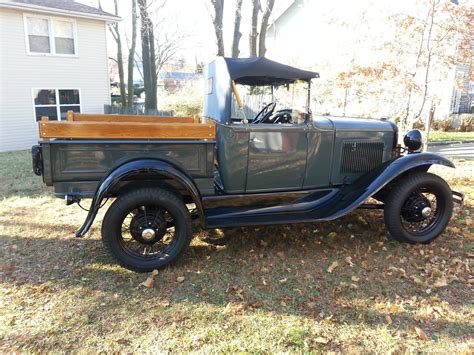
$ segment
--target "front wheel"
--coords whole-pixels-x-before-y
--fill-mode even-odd
[[[102,223],[102,235],[103,243],[117,261],[123,266],[133,271],[146,272],[164,268],[179,257],[189,245],[192,235],[191,218],[188,210],[180,198],[166,190],[151,188],[146,188],[133,191],[119,197],[109,208]]]
[[[443,232],[450,220],[453,208],[452,192],[447,183],[443,179],[436,175],[428,173],[420,173],[405,177],[398,183],[394,187],[386,198],[385,203],[384,215],[385,223],[392,237],[400,241],[411,243],[428,243],[435,239]]]

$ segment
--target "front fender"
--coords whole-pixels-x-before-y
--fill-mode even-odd
[[[401,175],[409,171],[417,168],[426,167],[426,171],[433,164],[443,165],[455,169],[455,165],[448,159],[440,155],[432,153],[413,153],[386,162],[378,168],[362,176],[352,184],[348,185],[341,189],[339,197],[340,201],[335,206],[343,207],[339,209],[334,209],[327,220],[332,220],[350,212],[362,204],[368,198],[372,196],[392,181]]]
[[[192,178],[185,172],[175,165],[169,162],[155,159],[140,159],[127,162],[111,170],[102,178],[97,187],[86,219],[81,227],[76,233],[76,237],[83,237],[90,228],[96,216],[102,201],[107,194],[121,181],[128,180],[134,177],[147,175],[152,176],[160,176],[175,180],[180,184],[188,191],[196,205],[201,221],[204,222],[204,216],[201,197],[200,193]]]

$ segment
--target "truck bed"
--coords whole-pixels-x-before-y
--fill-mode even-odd
[[[56,196],[61,198],[67,195],[83,198],[92,197],[99,181],[103,178],[108,171],[128,161],[144,158],[153,158],[165,160],[178,166],[192,177],[203,195],[214,194],[213,177],[215,130],[214,122],[204,123],[193,122],[194,118],[158,118],[154,116],[86,115],[69,114],[68,121],[49,121],[45,119],[39,122],[41,156],[43,181],[49,186],[54,186]]]

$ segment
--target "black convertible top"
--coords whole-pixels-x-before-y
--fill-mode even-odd
[[[299,69],[270,60],[264,57],[254,57],[252,58],[224,58],[227,65],[228,71],[230,76],[237,84],[257,86],[270,85],[280,85],[292,83],[298,80],[303,80],[308,81],[314,78],[319,78],[319,73]]]

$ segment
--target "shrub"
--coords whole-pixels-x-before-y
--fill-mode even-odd
[[[425,124],[422,120],[418,120],[414,122],[413,127],[415,129],[424,130],[425,128]]]
[[[451,131],[455,128],[453,126],[453,122],[452,118],[445,118],[447,119],[437,121],[438,125],[438,128],[435,128],[436,130],[446,132]]]
[[[474,131],[474,115],[466,115],[466,116],[462,118],[462,121],[459,129],[463,132],[470,132]]]
[[[173,110],[177,116],[188,116],[201,114],[203,109],[203,84],[202,81],[190,82],[175,92],[171,93],[167,93],[161,98],[160,109],[169,110]]]

